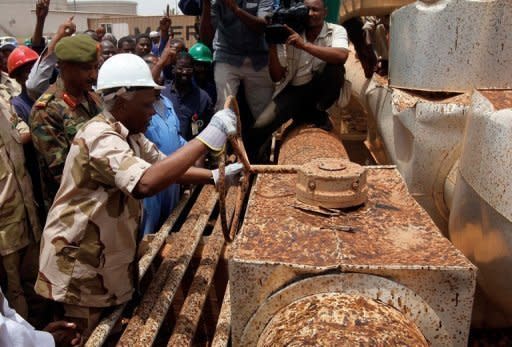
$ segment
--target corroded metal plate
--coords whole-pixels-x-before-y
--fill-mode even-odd
[[[283,346],[417,346],[428,346],[427,342],[419,329],[398,310],[381,302],[359,295],[350,295],[339,293],[321,293],[302,298],[281,309],[270,321],[266,326],[257,344],[258,347]]]
[[[251,318],[271,295],[307,276],[316,276],[327,273],[343,273],[354,272],[385,277],[400,285],[407,287],[416,295],[424,299],[439,318],[440,323],[446,331],[446,337],[439,343],[443,345],[465,346],[467,342],[476,277],[476,269],[439,231],[428,215],[408,192],[405,183],[396,169],[367,167],[368,201],[364,205],[337,215],[315,213],[296,207],[295,188],[297,181],[296,174],[259,174],[252,189],[242,228],[234,245],[230,266],[232,310],[232,336],[234,345],[240,345],[245,327]],[[414,322],[418,326],[428,326],[436,337],[439,324],[421,323],[425,318],[425,310],[419,310]]]
[[[319,206],[329,208],[345,208],[360,205],[365,202],[367,198],[366,171],[364,167],[345,159],[339,158],[320,158],[303,165],[297,172],[296,197],[300,202],[314,206]]]

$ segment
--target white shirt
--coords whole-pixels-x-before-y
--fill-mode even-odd
[[[46,47],[34,65],[31,70],[28,78],[25,84],[27,88],[27,91],[30,97],[36,100],[49,88],[50,84],[50,80],[52,76],[54,70],[57,63],[57,59],[54,53],[50,55],[45,56],[47,49]]]
[[[290,83],[295,86],[306,84],[312,80],[314,72],[321,71],[326,65],[325,61],[315,57],[303,50],[290,46],[282,45],[278,47],[278,54],[281,65],[287,69],[287,75],[283,85]],[[348,36],[344,27],[335,24],[324,22],[323,28],[313,43],[318,46],[340,48],[348,50]],[[306,43],[305,32],[302,36]],[[279,93],[276,89],[276,95]]]
[[[36,330],[18,314],[13,310],[9,306],[0,288],[0,347],[54,347],[55,343],[53,337],[50,333]]]

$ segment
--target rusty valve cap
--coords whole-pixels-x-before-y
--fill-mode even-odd
[[[323,158],[313,160],[299,168],[297,173],[296,196],[297,200],[301,202],[312,206],[330,208],[345,208],[359,205],[367,201],[366,168],[342,158]]]

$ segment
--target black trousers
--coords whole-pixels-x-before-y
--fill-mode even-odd
[[[339,65],[327,64],[323,70],[319,73],[314,75],[312,81],[300,86],[295,86],[289,85],[270,102],[263,112],[257,119],[255,124],[248,134],[246,141],[249,156],[252,161],[257,162],[262,162],[261,157],[270,141],[273,132],[277,130],[280,126],[293,117],[295,122],[313,124],[320,126],[328,122],[328,116],[325,111],[336,102],[339,96],[344,83],[345,70],[343,65]]]

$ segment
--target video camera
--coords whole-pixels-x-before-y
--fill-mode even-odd
[[[309,9],[301,2],[294,2],[291,5],[291,0],[284,0],[280,8],[275,11],[270,18],[270,24],[265,29],[265,37],[268,44],[280,44],[285,43],[291,33],[283,26],[286,24],[296,32],[300,34],[303,33],[306,27],[308,19]]]

